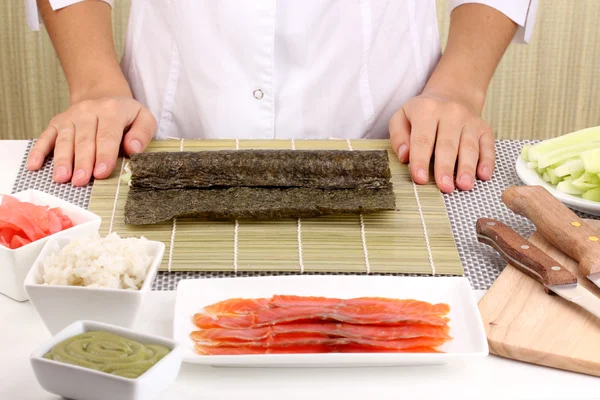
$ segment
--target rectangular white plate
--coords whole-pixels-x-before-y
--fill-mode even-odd
[[[181,344],[184,362],[217,366],[254,367],[338,367],[424,365],[441,364],[488,356],[488,347],[483,325],[473,292],[467,279],[460,277],[404,277],[382,276],[295,276],[183,280],[178,283],[174,320],[174,339]],[[414,299],[435,303],[443,302],[450,305],[450,334],[454,339],[439,348],[446,353],[370,353],[284,354],[205,356],[196,354],[189,334],[197,329],[192,321],[193,315],[207,305],[231,298],[249,298],[270,297],[276,294],[349,298],[371,296],[405,299]]]

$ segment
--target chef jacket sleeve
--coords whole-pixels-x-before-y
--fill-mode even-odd
[[[40,16],[36,0],[25,0],[26,16],[28,26],[31,30],[38,31],[42,22],[41,16]],[[48,0],[53,10],[61,9],[74,4],[86,0]],[[114,3],[114,0],[101,0],[107,3],[112,7]]]
[[[518,29],[513,39],[513,43],[529,43],[531,37],[533,32],[538,4],[538,0],[447,0],[447,4],[450,12],[455,8],[463,4],[472,3],[477,3],[486,5],[494,8],[503,13],[518,25]]]

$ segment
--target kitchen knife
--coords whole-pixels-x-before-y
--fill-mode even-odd
[[[551,291],[569,301],[578,305],[600,319],[600,299],[577,282],[577,278],[567,269],[509,227],[498,221],[486,218],[479,218],[476,227],[478,241],[494,248],[508,263],[544,285],[547,291]]]
[[[541,186],[514,186],[505,190],[502,196],[502,200],[509,209],[529,219],[536,227],[538,232],[542,234],[553,245],[579,263],[579,267],[583,274],[600,288],[600,234],[593,229],[573,212]]]

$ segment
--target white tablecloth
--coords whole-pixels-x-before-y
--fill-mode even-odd
[[[211,399],[332,399],[336,398],[421,399],[439,398],[450,399],[600,399],[600,379],[489,356],[484,359],[460,365],[425,367],[329,369],[243,369],[202,367],[184,364],[176,383],[159,399],[166,400]],[[58,398],[44,391],[36,382],[29,364],[29,355],[32,350],[51,337],[29,303],[18,303],[0,295],[0,400],[49,400]],[[144,304],[137,330],[171,336],[175,292],[151,292]],[[26,147],[25,141],[0,141],[0,193],[10,193]],[[484,291],[478,291],[480,297]]]

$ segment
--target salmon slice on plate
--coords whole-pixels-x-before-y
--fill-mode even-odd
[[[241,298],[230,299],[206,306],[203,311],[195,314],[192,319],[198,329],[190,333],[197,353],[205,355],[309,353],[388,352],[441,352],[436,348],[451,340],[448,314],[451,308],[445,303],[436,304],[410,299],[397,299],[373,297],[360,297],[349,299],[288,295],[277,295],[270,298],[245,299]]]
[[[357,345],[346,345],[334,347],[313,345],[309,346],[294,346],[277,348],[245,347],[215,347],[196,345],[195,349],[198,354],[203,355],[241,355],[264,354],[291,354],[324,353],[441,353],[433,347],[418,347],[402,349],[376,348]]]
[[[252,341],[263,340],[277,335],[294,333],[303,334],[317,334],[327,337],[368,338],[376,340],[392,340],[416,337],[450,338],[448,326],[443,326],[423,324],[411,324],[395,326],[380,326],[358,325],[343,323],[309,323],[299,324],[291,323],[257,328],[239,329],[214,328],[210,329],[204,329],[192,332],[192,340],[229,340]]]
[[[438,325],[443,326],[448,322],[448,318],[437,315],[413,313],[405,313],[397,311],[382,310],[379,306],[351,306],[337,307],[301,307],[279,308],[265,308],[246,314],[235,315],[231,314],[217,315],[216,316],[204,313],[199,313],[194,316],[194,323],[201,329],[218,328],[225,328],[236,329],[253,328],[271,325],[301,321],[304,322],[335,321],[355,324],[376,325],[395,325],[405,323]]]

